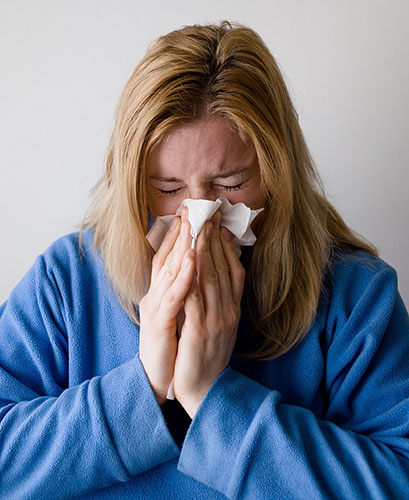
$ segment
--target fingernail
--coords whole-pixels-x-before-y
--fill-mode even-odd
[[[210,237],[212,233],[213,225],[211,221],[210,221],[206,223],[206,230],[205,228],[206,237],[208,238]]]
[[[222,232],[223,236],[226,241],[231,241],[233,239],[234,235],[228,230],[224,227],[222,227]]]
[[[182,221],[186,221],[187,219],[187,207],[182,207],[181,216],[182,214]]]

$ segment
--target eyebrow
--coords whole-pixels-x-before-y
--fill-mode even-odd
[[[250,167],[246,167],[238,170],[231,170],[222,174],[221,174],[211,177],[211,179],[226,178],[242,173],[251,169],[252,167],[251,165]],[[151,175],[149,175],[149,178],[154,180],[171,183],[182,183],[183,181],[174,177],[163,177],[159,175],[155,174]]]

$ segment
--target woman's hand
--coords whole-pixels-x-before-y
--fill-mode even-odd
[[[214,381],[228,365],[235,344],[240,313],[240,304],[244,286],[245,271],[236,254],[229,231],[220,228],[220,212],[216,212],[212,222],[207,222],[200,234],[197,241],[196,267],[198,272],[197,279],[194,277],[189,291],[185,298],[184,304],[185,318],[179,341],[174,374],[174,387],[176,398],[189,414],[193,418],[201,401]]]
[[[190,226],[186,218],[187,210],[185,207],[182,212],[182,222],[179,216],[175,218],[152,262],[151,284],[148,292],[140,302],[140,339],[139,356],[152,388],[160,405],[165,402],[168,389],[172,379],[178,345],[177,330],[178,313],[182,310],[183,302],[192,284],[196,270],[194,255],[194,251],[190,249],[192,240],[189,232]]]

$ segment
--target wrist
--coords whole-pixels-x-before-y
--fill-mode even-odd
[[[196,398],[198,399],[193,399],[188,401],[182,402],[178,401],[192,420],[194,418],[201,403],[203,399],[204,398]]]
[[[191,419],[193,419],[208,390],[208,387],[207,389],[188,396],[189,397],[180,397],[176,396],[179,402]]]

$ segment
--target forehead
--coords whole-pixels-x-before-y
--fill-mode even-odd
[[[188,124],[178,126],[167,133],[153,150],[148,160],[147,175],[159,175],[180,174],[192,175],[198,172],[211,175],[224,172],[233,168],[245,168],[254,164],[256,156],[255,150],[252,145],[229,119],[218,116],[194,121]]]

